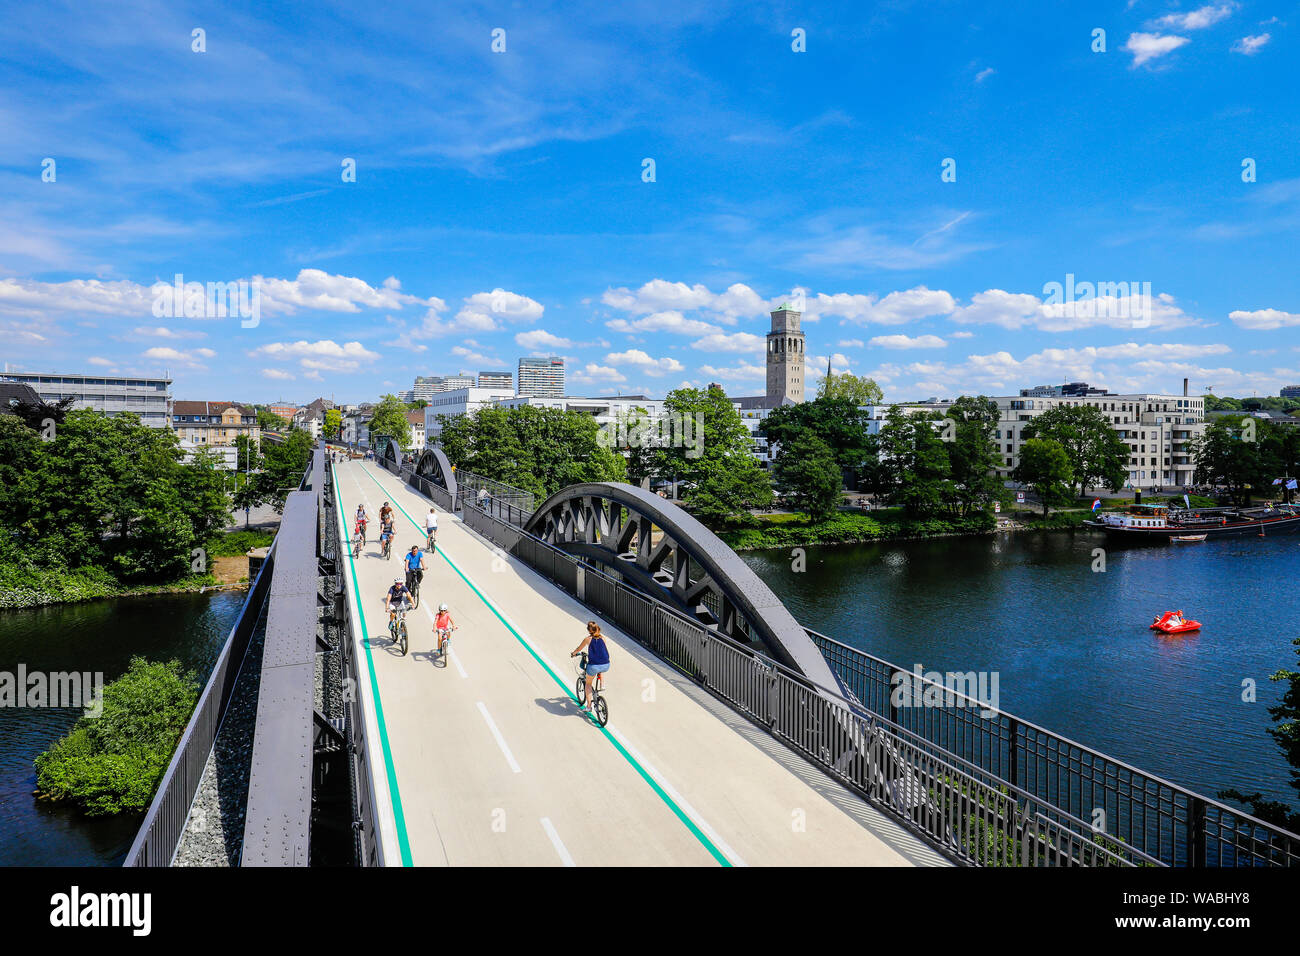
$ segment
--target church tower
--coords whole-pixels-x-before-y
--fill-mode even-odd
[[[787,302],[771,313],[771,330],[767,335],[767,407],[771,409],[787,403],[800,403],[804,402],[805,348],[805,335],[800,329],[801,312],[793,310]]]

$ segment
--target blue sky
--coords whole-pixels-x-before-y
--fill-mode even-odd
[[[811,367],[874,375],[890,399],[1013,393],[1022,386],[1082,379],[1118,390],[1176,390],[1187,375],[1195,393],[1271,394],[1300,377],[1300,3],[860,4],[710,3],[316,4],[293,13],[260,4],[123,3],[10,5],[0,25],[0,359],[17,368],[173,374],[175,397],[359,401],[408,386],[415,375],[514,367],[520,354],[565,355],[572,394],[652,393],[718,380],[733,394],[760,394],[768,308],[802,293]],[[154,283],[260,280],[259,321],[156,315]],[[1077,282],[1151,284],[1149,304],[1114,297],[1069,309],[1043,300],[1071,274]],[[356,161],[355,183],[342,181],[344,160]]]

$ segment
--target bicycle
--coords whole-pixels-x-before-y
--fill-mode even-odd
[[[407,588],[411,595],[413,608],[418,608],[419,601],[420,579],[419,575],[408,571],[407,578]]]
[[[395,615],[389,624],[389,628],[393,643],[398,645],[402,656],[406,656],[408,649],[408,633],[405,618],[408,609],[404,602],[394,607]]]
[[[382,555],[385,560],[391,560],[392,542],[393,534],[389,534],[384,537]]]
[[[606,727],[608,720],[608,709],[606,701],[602,693],[603,674],[596,674],[592,680],[593,695],[591,712],[593,716],[601,727]],[[576,686],[576,693],[580,706],[586,704],[586,671],[588,664],[588,655],[584,652],[578,655],[577,672],[579,676]]]
[[[435,528],[427,532],[426,551],[429,553],[434,553],[436,549],[436,543],[437,529]]]
[[[354,544],[352,553],[354,558],[359,556],[365,544],[365,533],[363,528],[359,529],[354,540]]]
[[[443,667],[447,667],[447,656],[450,650],[451,638],[451,632],[458,629],[458,627],[453,627],[449,628],[435,628],[435,637],[441,640],[441,648],[436,653]]]

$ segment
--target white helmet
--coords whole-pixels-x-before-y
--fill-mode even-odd
[[[440,604],[438,609],[440,612],[448,610],[448,606],[444,603]]]
[[[401,578],[395,578],[393,584],[394,582],[394,585],[402,584],[403,583]]]

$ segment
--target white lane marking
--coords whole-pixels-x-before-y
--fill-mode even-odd
[[[492,719],[484,703],[480,701],[477,706],[487,725],[513,772],[520,773],[521,769],[515,760],[501,733]]]
[[[576,864],[567,850],[560,838],[554,826],[549,818],[543,817],[541,821],[542,826],[550,839],[558,854],[564,866],[569,867],[575,867]]]

